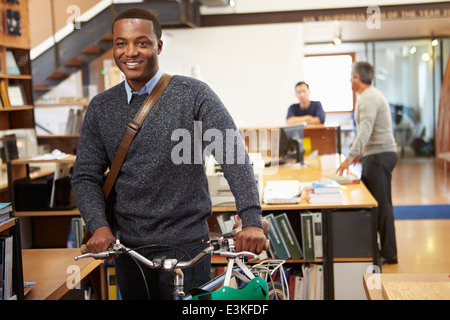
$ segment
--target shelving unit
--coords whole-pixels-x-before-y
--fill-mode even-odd
[[[68,236],[70,229],[70,223],[72,218],[81,216],[77,208],[67,210],[57,209],[53,209],[33,211],[27,210],[21,211],[15,210],[15,216],[22,217],[32,231],[31,234],[24,235],[24,245],[28,248],[58,248],[65,247],[67,242]],[[19,179],[31,176],[28,169],[28,165],[38,166],[43,164],[48,166],[43,166],[39,170],[32,173],[34,179],[54,173],[54,169],[47,164],[61,165],[72,166],[75,161],[75,156],[70,155],[62,159],[54,160],[32,160],[28,158],[22,159],[17,159],[10,162],[9,167],[10,174],[9,191],[14,201],[14,182]]]
[[[340,267],[350,264],[366,270],[366,266],[378,266],[377,236],[375,212],[372,207],[361,204],[361,208],[357,209],[316,209],[310,210],[314,213],[320,213],[322,217],[322,237],[323,257],[312,260],[296,259],[286,259],[286,265],[296,265],[299,267],[305,264],[318,264],[323,265],[324,271],[324,285],[323,290],[325,299],[330,300],[334,300],[341,290],[339,281],[337,281],[341,271]],[[291,205],[290,209],[269,208],[271,207],[263,204],[263,216],[271,213],[276,216],[283,213],[287,213],[295,234],[301,246],[301,237],[302,235],[299,215],[310,211],[297,209],[308,205]],[[359,224],[361,228],[359,232],[352,229],[351,225],[346,229],[341,228],[342,224],[352,220]],[[220,208],[215,208],[215,214],[209,220],[210,229],[216,230],[218,226],[214,226],[217,214],[221,214]],[[212,259],[212,265],[224,265],[227,261],[219,256]],[[353,242],[357,246],[362,247],[362,250],[355,250],[355,246],[349,247],[345,247],[345,242]],[[364,218],[361,225],[360,218],[363,214]],[[338,239],[344,239],[347,241],[341,241]],[[359,280],[362,290],[362,282]]]
[[[377,205],[376,201],[364,185],[362,183],[347,185],[343,189],[344,199],[342,203],[328,203],[310,204],[303,198],[299,204],[288,204],[262,205],[263,216],[271,213],[276,216],[282,213],[286,213],[288,217],[298,241],[301,243],[301,231],[300,214],[308,211],[321,214],[322,222],[322,236],[323,258],[310,261],[302,259],[287,259],[285,263],[299,265],[306,264],[322,264],[324,269],[324,298],[328,300],[340,299],[339,292],[345,289],[340,282],[343,270],[357,270],[345,278],[346,284],[354,280],[358,282],[363,294],[362,275],[366,270],[366,266],[379,266],[377,244],[376,214],[375,209]],[[269,180],[287,180],[316,181],[323,177],[334,175],[335,170],[322,170],[319,164],[320,159],[311,160],[310,166],[299,169],[294,168],[280,167],[278,173],[271,175],[264,175],[264,184]],[[232,206],[213,208],[214,215],[209,221],[210,230],[217,230],[216,216],[222,213],[236,212],[236,208]],[[220,264],[224,261],[215,258],[214,263]],[[360,245],[360,248],[348,246],[348,244]]]
[[[59,149],[63,152],[70,154],[75,154],[77,147],[79,138],[79,134],[78,133],[74,134],[54,134],[38,135],[38,144],[42,146],[47,146],[50,151],[55,149]],[[34,105],[37,113],[39,109],[48,108],[74,108],[79,109],[81,108],[86,109],[88,105],[88,102],[66,102],[62,103],[52,103],[44,104],[42,103]]]
[[[2,22],[6,21],[6,16],[7,12],[14,12],[18,21],[18,27],[11,32],[8,28],[7,23],[2,28],[0,34],[0,82],[3,90],[2,99],[10,88],[16,88],[15,94],[23,93],[19,99],[23,99],[23,105],[8,107],[7,102],[2,100],[2,108],[0,108],[0,130],[23,128],[34,128],[34,112],[32,92],[32,79],[29,54],[30,46],[28,7],[28,0],[22,0],[17,4],[11,4],[4,1],[0,3],[0,15]],[[9,62],[12,56],[16,67],[14,72]],[[12,95],[8,100],[16,100]]]
[[[21,0],[18,4],[10,3],[3,1],[0,2],[0,96],[0,130],[35,128],[32,88],[32,77],[29,52],[30,48],[29,18],[28,9],[28,0]],[[16,23],[15,28],[9,29],[6,15],[12,12],[16,19]],[[7,192],[8,188],[2,189],[0,195],[1,201],[9,201],[10,197]],[[8,106],[8,102],[20,100],[22,101],[15,106]]]
[[[13,291],[19,301],[24,299],[24,282],[23,277],[22,256],[22,252],[20,230],[20,225],[19,218],[12,218],[5,223],[0,224],[0,235],[8,235],[13,237]]]

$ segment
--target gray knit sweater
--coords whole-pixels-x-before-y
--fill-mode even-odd
[[[243,221],[243,226],[260,226],[261,208],[253,171],[245,153],[245,164],[239,163],[237,148],[243,148],[242,142],[233,143],[234,149],[229,147],[230,139],[226,139],[226,134],[236,130],[235,124],[216,94],[204,83],[194,79],[175,75],[163,94],[148,115],[129,150],[115,184],[116,202],[114,208],[114,219],[111,226],[113,233],[120,231],[123,243],[132,246],[147,244],[179,244],[198,239],[208,234],[207,220],[213,212],[203,162],[198,160],[200,151],[211,150],[219,156],[223,153],[219,163],[225,162],[222,167],[236,200],[237,212]],[[127,126],[147,96],[134,96],[131,103],[127,103],[124,82],[98,95],[90,102],[83,123],[72,180],[73,191],[77,205],[87,225],[92,232],[102,226],[107,226],[101,184],[104,171],[111,163]],[[201,140],[194,141],[194,132]]]
[[[355,114],[355,119],[357,130],[357,135],[348,154],[347,158],[350,162],[358,156],[364,156],[386,152],[397,152],[396,143],[393,135],[391,115],[389,104],[381,92],[376,88],[370,85],[359,97],[356,105]]]

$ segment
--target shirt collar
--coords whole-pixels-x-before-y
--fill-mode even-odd
[[[162,70],[158,70],[158,71],[145,85],[139,92],[134,92],[126,80],[124,81],[125,83],[125,87],[127,95],[127,100],[128,104],[130,104],[132,97],[133,94],[139,95],[150,94],[156,85],[163,74]]]

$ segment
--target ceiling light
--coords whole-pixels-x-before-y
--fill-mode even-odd
[[[438,39],[434,38],[433,38],[431,42],[431,45],[434,47],[438,45],[439,43]]]
[[[410,54],[415,54],[417,50],[418,49],[414,46],[410,48]]]
[[[430,59],[430,55],[429,53],[425,53],[421,55],[423,56],[421,57],[423,61],[429,61]]]
[[[335,37],[334,42],[335,45],[339,45],[342,44],[342,41],[340,37]]]

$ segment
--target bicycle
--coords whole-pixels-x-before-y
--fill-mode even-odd
[[[239,252],[234,252],[234,239],[230,238],[235,235],[230,234],[215,238],[209,240],[210,245],[193,258],[187,261],[179,261],[176,259],[156,259],[150,260],[140,254],[134,250],[126,247],[118,240],[107,251],[99,253],[85,253],[74,258],[76,260],[84,258],[106,259],[115,257],[121,254],[127,254],[151,269],[161,269],[168,272],[172,272],[174,276],[174,289],[172,293],[174,300],[267,300],[273,297],[285,299],[289,299],[287,282],[282,266],[285,261],[277,260],[270,260],[262,262],[250,268],[244,263],[243,258],[248,258],[259,259],[258,255],[247,251]],[[183,283],[184,275],[182,270],[193,266],[209,255],[216,255],[228,258],[226,272],[216,277],[198,288],[192,288],[189,293],[185,293]],[[281,289],[279,284],[275,283],[272,278],[274,271],[280,271],[283,279]],[[240,286],[231,286],[232,277],[235,277]]]

